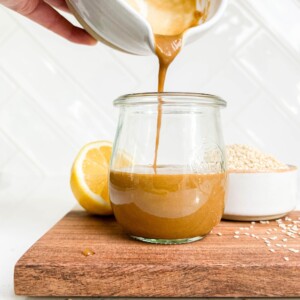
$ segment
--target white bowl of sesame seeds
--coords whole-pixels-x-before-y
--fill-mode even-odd
[[[232,145],[227,147],[228,173],[227,199],[223,219],[246,221],[257,220],[266,220],[275,219],[283,216],[295,209],[297,202],[297,167],[283,164],[273,157],[251,147],[243,145]]]

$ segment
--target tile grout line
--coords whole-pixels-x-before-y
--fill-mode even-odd
[[[245,1],[241,1],[242,5],[245,9],[250,11],[253,17],[265,30],[271,37],[275,43],[279,45],[282,50],[289,56],[298,64],[299,64],[299,54],[296,54],[296,51],[291,47],[289,48],[285,46],[285,43],[281,43],[281,39],[278,38],[281,34],[278,33],[277,35],[271,30],[269,28],[263,20],[262,21],[263,17],[256,9],[250,5]],[[292,49],[294,50],[289,50]]]
[[[45,176],[46,174],[46,173],[43,167],[30,155],[12,138],[1,128],[0,127],[0,131],[5,138],[18,150],[19,150],[19,154],[21,152],[34,166],[40,173],[40,175]],[[13,157],[9,158],[2,166],[5,166],[5,164],[13,159]]]
[[[63,74],[68,78],[69,78],[72,83],[80,88],[83,93],[88,101],[90,102],[99,113],[103,114],[103,111],[99,110],[94,99],[94,98],[82,84],[77,79],[73,77],[69,71],[65,69],[65,68],[61,63],[56,60],[54,56],[50,53],[44,45],[40,43],[38,39],[29,31],[26,29],[22,28],[23,33],[24,32],[32,38],[41,49],[43,49],[47,56],[51,58],[52,62],[59,67]],[[13,16],[13,17],[20,27],[21,26],[22,26],[20,22]],[[125,71],[131,78],[131,74],[127,72],[127,70],[122,66],[123,71]],[[134,81],[136,81],[135,77],[133,77]],[[100,103],[101,107],[103,107],[102,103],[101,105]],[[107,51],[105,48],[103,50]],[[108,119],[112,122],[112,120]],[[109,52],[108,53],[110,56]]]
[[[58,62],[52,54],[48,52],[47,48],[42,45],[38,40],[31,32],[26,29],[23,28],[18,30],[21,32],[25,32],[28,36],[30,36],[33,41],[38,45],[38,47],[45,51],[42,52],[46,54],[51,60],[54,64],[58,66],[64,76],[70,80],[74,85],[79,87],[87,101],[92,105],[95,110],[105,117],[107,117],[107,122],[108,121],[112,124],[113,124],[112,119],[106,116],[108,115],[103,113],[104,112],[104,108],[102,104],[100,104],[103,109],[103,110],[99,110],[95,101],[94,98],[82,84],[70,74],[60,62]],[[22,25],[12,14],[12,16],[17,24],[21,27],[22,27]]]
[[[230,61],[234,61],[234,58],[241,48],[244,48],[246,44],[248,44],[256,35],[259,31],[260,29],[257,25],[257,28],[248,36],[251,38],[246,39],[245,38],[246,42],[245,41],[238,47],[237,47],[232,51],[230,51],[231,56]],[[224,61],[223,63],[219,65],[217,71],[215,75],[217,75],[221,73],[224,68],[228,63],[228,61]],[[215,76],[214,76],[206,80],[204,84],[207,85],[211,84]],[[241,8],[243,13],[244,12],[247,16],[248,15],[250,14],[243,8]],[[234,2],[234,7],[240,9],[240,5],[235,3]],[[251,19],[251,15],[249,18]]]
[[[7,13],[7,8],[4,8],[0,7],[1,12],[5,12],[3,13],[10,18],[11,19],[12,19],[14,24],[15,28],[11,29],[9,32],[5,32],[4,36],[0,39],[0,44],[5,43],[7,39],[10,39],[8,38],[16,32],[14,31],[18,31],[19,29],[17,25],[16,20],[13,18],[12,17],[11,14]]]
[[[118,64],[122,65],[123,69],[127,69],[125,70],[135,79],[136,83],[136,86],[135,84],[134,89],[137,89],[143,82],[142,83],[141,78],[137,78],[135,74],[130,70],[128,70],[122,61],[118,56],[116,53],[117,50],[114,50],[110,53],[114,60],[115,60],[119,63]],[[151,74],[149,73],[155,74],[150,71],[149,72],[148,74],[147,72],[147,76]],[[141,56],[144,57],[149,57],[147,56]],[[154,52],[153,55],[154,57]],[[131,54],[126,54],[129,55]],[[134,56],[133,54],[132,56]]]
[[[257,143],[248,133],[243,130],[242,131],[239,125],[236,120],[233,120],[232,123],[232,125],[235,125],[236,130],[238,130],[241,134],[242,135],[246,135],[252,142],[255,147],[260,148],[259,144],[257,144]]]
[[[257,98],[262,94],[260,89],[259,91],[258,89],[258,91],[254,93],[252,97],[249,97],[247,103],[240,107],[233,115],[233,116],[231,120],[232,122],[236,120],[238,115],[243,111],[253,103],[254,100],[255,102],[255,98]]]
[[[291,118],[289,118],[292,116],[293,121],[294,120],[296,120],[297,123],[300,123],[300,119],[299,121],[298,118],[293,115],[292,114],[290,117],[290,112],[288,110],[282,102],[268,87],[264,86],[262,82],[253,74],[254,73],[250,71],[246,73],[248,74],[248,76],[258,85],[261,91],[263,91],[272,98],[276,99],[277,100],[271,103],[277,107],[276,110],[278,110],[286,120],[292,127],[296,127],[295,126],[290,120]],[[238,64],[240,68],[244,69],[243,67],[243,63],[236,57],[232,59]],[[283,107],[283,113],[282,111],[278,109],[279,105]]]
[[[18,93],[16,92],[21,92],[32,101],[33,101],[35,105],[34,108],[47,118],[46,121],[47,126],[48,126],[62,137],[64,136],[68,138],[69,142],[75,147],[77,146],[76,142],[65,130],[49,113],[44,109],[43,109],[39,103],[36,99],[36,97],[31,94],[22,86],[16,81],[14,79],[14,83],[15,82],[18,89],[16,90],[10,98],[12,98]],[[2,67],[3,73],[11,80],[13,80],[13,79],[10,74],[6,69]],[[7,100],[2,103],[2,105],[8,101],[9,100]],[[63,135],[60,133],[63,132]]]

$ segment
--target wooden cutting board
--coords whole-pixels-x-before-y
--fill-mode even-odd
[[[209,235],[201,241],[182,245],[156,245],[144,243],[130,239],[121,229],[112,217],[94,217],[82,212],[73,211],[68,214],[24,254],[15,266],[14,282],[16,295],[43,296],[90,296],[107,297],[111,296],[132,297],[257,297],[277,296],[294,297],[300,296],[300,253],[296,253],[300,248],[300,212],[293,212],[288,220],[282,220],[294,238],[281,231],[278,223],[274,221],[268,224],[224,221]],[[94,251],[95,255],[85,256],[81,252],[87,248]],[[269,248],[263,238],[267,238],[271,245]],[[274,253],[269,250],[274,249]]]

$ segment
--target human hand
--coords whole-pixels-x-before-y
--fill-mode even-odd
[[[92,45],[96,44],[96,40],[87,33],[84,29],[77,27],[73,25],[66,19],[55,10],[54,7],[60,10],[65,11],[69,11],[65,0],[0,0],[0,4],[2,4],[7,7],[19,13],[37,23],[56,33],[70,41],[75,43],[88,45]]]

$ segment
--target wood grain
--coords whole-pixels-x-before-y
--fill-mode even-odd
[[[152,245],[129,239],[112,217],[94,217],[82,212],[70,212],[56,225],[24,254],[15,267],[14,281],[16,295],[41,296],[91,296],[107,297],[111,296],[132,297],[293,297],[300,297],[300,253],[293,253],[287,249],[300,249],[300,237],[298,233],[294,239],[285,235],[274,221],[269,224],[256,223],[251,229],[251,223],[233,222],[224,221],[209,235],[201,241],[182,245]],[[277,240],[272,240],[272,247],[267,247],[262,238],[277,236]],[[93,250],[95,255],[85,257],[81,252],[86,248]],[[289,216],[294,220],[298,220],[300,212],[294,212]],[[275,246],[275,243],[286,244],[286,248]],[[276,230],[267,235],[266,230],[271,228]],[[240,231],[239,238],[234,238],[235,231]],[[268,248],[274,248],[277,252],[271,253]],[[282,238],[288,238],[288,242],[283,242]],[[300,233],[300,225],[296,224]],[[289,257],[288,262],[283,257]],[[258,237],[251,237],[251,233]],[[243,233],[249,232],[249,236]]]

